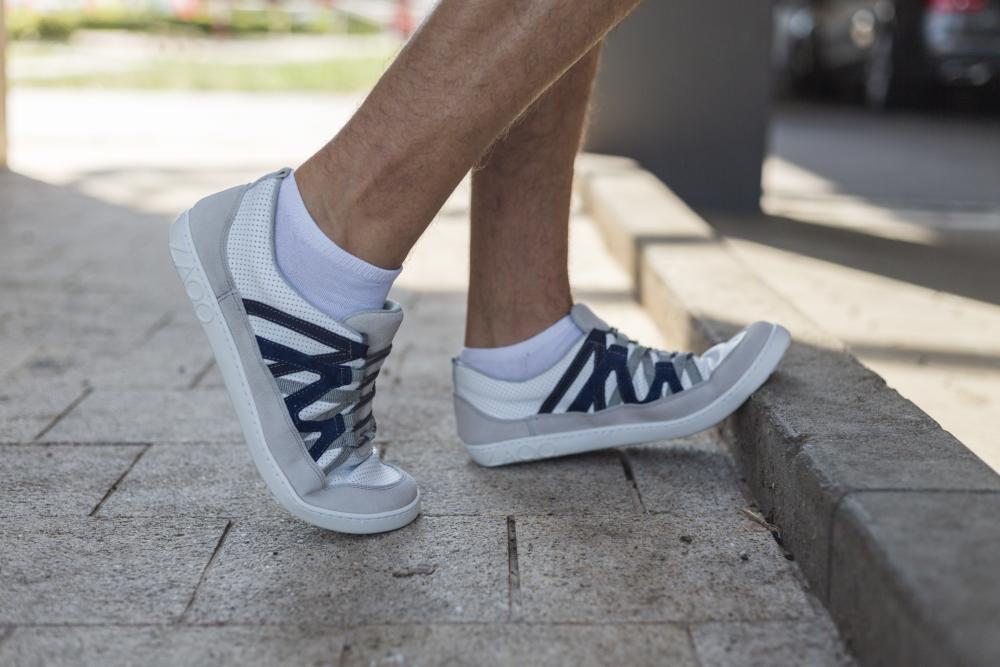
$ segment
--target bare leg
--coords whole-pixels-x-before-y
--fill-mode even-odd
[[[596,3],[573,0],[443,0],[422,28],[414,36],[346,127],[327,145],[300,167],[297,178],[307,208],[327,235],[347,251],[380,267],[399,267],[411,247],[467,171],[506,127],[642,0],[604,0]]]
[[[544,93],[490,150],[482,168],[473,171],[471,261],[465,346],[481,348],[505,346],[527,339],[565,316],[572,304],[567,268],[569,212],[574,161],[581,142],[590,94],[599,56],[599,47],[595,47]]]

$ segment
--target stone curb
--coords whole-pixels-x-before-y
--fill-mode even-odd
[[[672,339],[698,350],[721,341],[758,318],[780,322],[792,331],[793,343],[778,371],[722,428],[759,508],[778,529],[784,546],[792,553],[816,593],[831,612],[846,642],[865,665],[1000,665],[1000,579],[996,573],[1000,542],[1000,478],[955,438],[856,359],[841,344],[770,289],[728,249],[726,241],[652,175],[626,159],[583,156],[578,166],[578,191],[613,255],[633,274],[637,298]]]

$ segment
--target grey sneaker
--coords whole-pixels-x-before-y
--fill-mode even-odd
[[[279,184],[291,172],[286,169],[203,199],[179,217],[170,229],[170,250],[177,269],[210,342],[257,469],[280,504],[296,517],[319,527],[346,533],[374,533],[400,528],[415,519],[421,508],[417,485],[407,473],[382,461],[372,444],[376,428],[371,409],[375,380],[403,316],[399,305],[389,300],[381,310],[358,313],[339,323],[307,303],[280,273],[274,257],[273,229]]]
[[[525,382],[513,382],[492,378],[454,359],[454,400],[458,432],[472,458],[481,465],[494,466],[579,453],[603,448],[682,437],[710,428],[734,412],[775,370],[790,342],[789,332],[778,324],[758,322],[701,355],[670,353],[643,347],[607,325],[582,304],[575,305],[571,313],[578,326],[588,334],[552,368]]]

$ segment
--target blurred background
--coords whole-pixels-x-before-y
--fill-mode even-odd
[[[612,36],[595,103],[595,124],[590,149],[636,156],[706,215],[754,270],[816,322],[844,340],[860,358],[997,469],[1000,464],[995,424],[1000,414],[1000,0],[800,0],[702,4],[645,3],[653,21],[633,21]],[[68,226],[99,220],[135,225],[164,220],[205,194],[305,158],[341,126],[434,3],[425,0],[5,0],[7,172],[0,187],[9,217],[47,207],[46,222]],[[35,254],[53,251],[38,224],[15,227],[23,248],[5,263],[22,278]],[[86,276],[89,269],[64,246],[63,276]],[[37,354],[30,350],[0,362],[0,374]],[[627,80],[643,86],[641,98],[624,87]],[[643,39],[624,39],[620,32],[639,30]]]

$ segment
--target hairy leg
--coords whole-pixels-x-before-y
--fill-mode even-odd
[[[575,158],[581,143],[591,89],[599,58],[599,45],[591,50],[541,96],[488,151],[482,166],[472,172],[472,198],[471,266],[466,329],[466,347],[482,348],[505,346],[527,339],[565,316],[572,304],[567,267],[569,210]]]
[[[443,0],[416,33],[351,120],[335,138],[298,169],[297,180],[309,212],[326,234],[343,249],[379,267],[397,267],[470,167],[505,128],[633,9],[642,0],[603,0],[597,3],[574,0]]]

